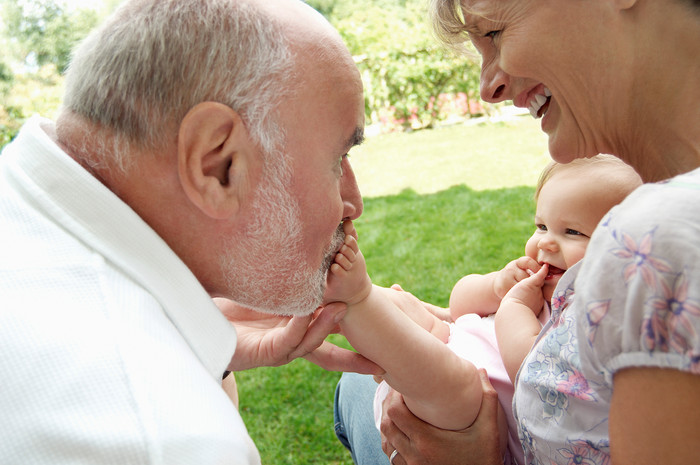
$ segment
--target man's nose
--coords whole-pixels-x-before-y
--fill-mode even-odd
[[[348,160],[344,160],[343,174],[341,177],[341,197],[343,201],[344,210],[343,211],[343,218],[353,220],[357,219],[361,214],[363,210],[363,202],[361,194],[358,187],[354,172]]]

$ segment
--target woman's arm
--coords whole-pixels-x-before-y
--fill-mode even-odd
[[[697,463],[699,459],[700,441],[700,376],[674,369],[652,368],[628,368],[615,373],[613,383],[614,389],[611,404],[609,422],[611,457],[613,465],[628,464],[640,465],[649,464],[675,465]]]

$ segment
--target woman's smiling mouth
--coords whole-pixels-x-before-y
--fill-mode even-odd
[[[543,93],[539,93],[535,95],[530,101],[528,107],[529,111],[533,118],[537,119],[543,116],[546,112],[548,108],[551,97],[551,93],[547,87],[543,87]]]

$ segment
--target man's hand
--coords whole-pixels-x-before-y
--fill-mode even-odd
[[[311,315],[303,317],[285,317],[255,312],[240,306],[229,300],[216,298],[215,302],[224,315],[235,326],[238,336],[237,348],[228,370],[239,371],[262,366],[281,366],[301,356],[327,370],[334,371],[350,371],[366,374],[380,374],[384,372],[377,365],[355,352],[338,347],[324,340],[328,335],[338,331],[338,324],[346,309],[345,304],[335,303],[318,310]]]
[[[382,449],[389,457],[395,449],[398,453],[393,461],[394,465],[502,465],[499,440],[498,414],[499,405],[496,391],[491,385],[484,370],[479,370],[484,395],[478,417],[470,427],[460,431],[441,430],[415,417],[406,406],[401,395],[395,391],[390,392],[383,404],[383,415],[381,424],[382,442]]]

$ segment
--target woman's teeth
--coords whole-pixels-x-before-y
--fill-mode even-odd
[[[549,100],[552,95],[548,88],[544,87],[544,94],[538,94],[534,97],[530,103],[529,107],[529,111],[532,116],[536,119],[542,116],[544,112],[540,115],[540,111],[543,107]]]

